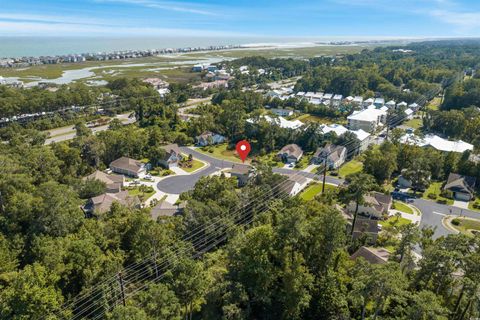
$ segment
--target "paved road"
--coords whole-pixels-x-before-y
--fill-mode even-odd
[[[206,155],[188,147],[181,147],[182,152],[186,154],[192,154],[194,158],[201,160],[209,164],[208,167],[191,175],[181,176],[172,176],[162,180],[157,185],[158,189],[165,193],[178,194],[193,189],[194,185],[201,177],[210,175],[211,174],[222,169],[231,168],[234,162],[219,159]],[[293,174],[298,173],[303,176],[313,179],[316,175],[312,173],[289,169],[279,168],[274,168],[273,171],[277,173],[288,174]],[[343,182],[342,180],[327,176],[326,182],[334,184],[339,184]]]
[[[48,131],[50,134],[51,138],[46,139],[45,145],[50,144],[54,142],[58,142],[70,140],[74,139],[76,135],[75,131],[74,126],[64,127],[60,128],[52,129]],[[117,118],[124,124],[130,124],[136,122],[135,117],[129,118],[131,112],[123,114],[117,115],[114,117]],[[91,128],[93,133],[95,134],[99,132],[108,130],[109,124],[92,128]]]

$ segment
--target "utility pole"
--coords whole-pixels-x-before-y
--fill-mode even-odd
[[[126,306],[126,302],[125,295],[123,279],[122,272],[119,272],[118,275],[118,279],[120,287],[122,303],[123,303],[123,306]]]
[[[326,178],[327,164],[327,159],[325,156],[324,162],[324,166],[323,179],[322,190],[322,194],[324,193],[325,189]]]

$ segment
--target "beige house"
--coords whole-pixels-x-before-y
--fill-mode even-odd
[[[124,186],[125,178],[123,175],[111,174],[107,174],[101,171],[97,170],[95,172],[83,178],[84,181],[89,180],[98,180],[106,184],[106,192],[109,193],[117,193],[121,191],[123,186]]]
[[[145,172],[145,165],[141,162],[137,160],[126,157],[122,157],[120,158],[115,160],[111,162],[109,167],[113,172],[126,175],[129,176],[135,177],[139,177],[140,174]]]
[[[358,213],[366,216],[373,217],[379,219],[386,215],[391,208],[393,200],[391,196],[387,195],[377,192],[373,192],[368,195],[364,195],[364,204],[359,205]],[[353,200],[347,207],[348,212],[354,213],[356,208],[356,203]]]
[[[293,163],[298,162],[301,158],[303,154],[303,149],[302,151],[301,147],[296,144],[291,144],[284,146],[277,154],[278,160],[279,158],[282,162],[289,163]]]
[[[87,203],[83,208],[84,211],[87,216],[97,216],[104,213],[109,211],[113,203],[117,202],[122,205],[129,207],[140,207],[141,202],[137,196],[132,197],[128,193],[128,191],[122,191],[117,193],[107,193],[94,197],[90,198]]]

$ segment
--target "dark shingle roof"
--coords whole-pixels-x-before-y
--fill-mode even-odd
[[[361,257],[363,258],[370,263],[375,264],[384,264],[387,262],[390,255],[390,252],[383,248],[374,248],[362,246],[350,257],[353,261],[354,260]]]

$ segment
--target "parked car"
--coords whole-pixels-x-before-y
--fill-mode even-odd
[[[150,175],[148,174],[144,176],[145,181],[146,180],[148,180],[152,181],[153,179],[154,178]]]

